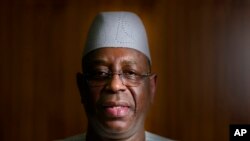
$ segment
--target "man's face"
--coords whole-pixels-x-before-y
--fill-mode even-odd
[[[103,48],[95,51],[90,54],[84,58],[83,74],[93,75],[92,78],[85,77],[87,80],[82,83],[78,83],[81,93],[83,103],[88,117],[89,123],[98,133],[104,136],[119,134],[127,134],[129,135],[134,133],[138,130],[144,128],[144,121],[148,108],[152,101],[155,92],[156,82],[156,75],[150,75],[150,76],[141,78],[136,85],[130,85],[121,80],[121,76],[117,74],[125,73],[132,76],[135,74],[146,74],[150,72],[150,68],[147,60],[145,56],[141,53],[133,49],[123,48]],[[91,79],[99,79],[94,76],[102,76],[108,73],[113,73],[109,79],[100,85],[95,86],[95,82],[88,82],[93,80]],[[80,79],[84,79],[82,75]]]

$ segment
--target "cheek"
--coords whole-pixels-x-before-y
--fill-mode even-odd
[[[90,89],[89,88],[88,94],[88,98],[92,104],[98,103],[97,102],[100,98],[101,88],[97,87],[96,88]]]
[[[146,112],[149,106],[150,102],[149,92],[148,91],[147,86],[143,86],[145,87],[141,87],[140,89],[134,90],[134,97],[136,105],[136,110],[139,114],[140,112],[144,113]]]
[[[96,105],[98,101],[100,98],[100,88],[94,88],[92,89],[88,89],[86,92],[85,96],[86,100],[84,101],[84,105],[86,110],[88,114],[94,114],[96,110]]]

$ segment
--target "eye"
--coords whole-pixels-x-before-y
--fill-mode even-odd
[[[98,70],[94,70],[96,71],[91,72],[89,75],[91,79],[105,79],[109,77],[109,75],[108,71]]]
[[[99,71],[94,73],[96,74],[94,75],[99,76],[107,76],[108,74],[108,72]]]
[[[125,78],[130,79],[137,79],[138,75],[135,71],[131,70],[127,71],[124,71],[123,74]]]

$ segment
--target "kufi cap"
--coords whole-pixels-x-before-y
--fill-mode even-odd
[[[151,60],[150,53],[148,46],[148,42],[146,32],[143,24],[141,20],[135,13],[129,12],[102,12],[97,15],[94,20],[91,26],[88,34],[85,48],[83,54],[84,56],[90,52],[97,49],[101,48],[110,47],[118,47],[131,48],[139,51],[145,55],[149,60],[151,64]]]

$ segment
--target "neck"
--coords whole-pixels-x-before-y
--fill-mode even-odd
[[[88,126],[86,138],[86,141],[145,141],[145,132],[144,128],[142,128],[138,130],[134,133],[132,135],[118,134],[114,134],[106,136],[101,134],[94,130],[93,129],[92,127]]]

